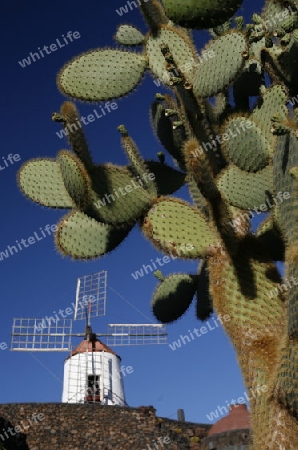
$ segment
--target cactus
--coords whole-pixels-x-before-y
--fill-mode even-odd
[[[214,56],[202,62],[196,71],[193,80],[193,85],[194,93],[199,97],[209,97],[223,91],[237,76],[243,67],[247,56],[247,43],[243,33],[237,32],[229,32],[208,45],[204,48],[203,52],[208,52]],[[217,58],[217,64],[214,64],[213,58]]]
[[[188,308],[193,298],[197,285],[197,276],[193,276],[184,274],[173,274],[162,281],[157,287],[152,299],[152,307],[155,317],[159,320],[164,323],[172,322],[179,318]]]
[[[255,173],[251,173],[241,170],[237,166],[230,165],[226,170],[222,171],[218,179],[218,187],[223,197],[232,205],[241,209],[250,210],[260,207],[261,204],[266,204],[267,196],[266,191],[273,192],[273,180],[272,167],[271,165]]]
[[[126,51],[114,50],[99,50],[101,49],[84,53],[71,61],[62,69],[58,75],[58,85],[62,93],[74,98],[80,99],[86,101],[100,101],[122,96],[133,90],[140,81],[146,68],[146,58],[140,54]]]
[[[170,253],[176,256],[187,259],[196,259],[208,254],[210,247],[215,246],[218,242],[219,237],[217,237],[216,229],[212,227],[212,224],[208,223],[205,218],[197,209],[190,207],[187,203],[180,200],[161,197],[153,202],[153,205],[146,215],[143,221],[142,228],[145,236],[151,240],[157,248],[169,254]],[[176,219],[178,217],[183,217],[182,221]]]
[[[60,113],[52,113],[52,120],[58,122],[63,122],[64,127],[67,133],[69,143],[73,151],[89,170],[93,164],[92,159],[84,133],[79,123],[80,118],[76,106],[71,102],[64,102],[61,106]]]
[[[19,172],[18,179],[19,188],[21,189],[24,194],[37,203],[42,204],[40,205],[56,208],[72,208],[73,202],[64,185],[61,170],[55,159],[34,159],[24,164]]]
[[[270,152],[269,143],[263,135],[261,130],[255,123],[240,116],[241,117],[230,118],[223,128],[222,133],[223,137],[226,133],[225,141],[223,143],[223,151],[227,160],[234,164],[241,169],[248,172],[256,172],[267,166],[269,162]],[[243,141],[241,133],[235,133],[235,131],[240,129],[244,130],[246,139]]]
[[[158,149],[157,160],[145,160],[123,124],[119,128],[122,144],[129,161],[123,168],[110,163],[94,164],[82,129],[71,130],[68,137],[71,150],[60,151],[56,159],[34,159],[24,164],[18,175],[19,188],[33,201],[48,207],[70,209],[69,213],[61,219],[56,236],[56,246],[61,253],[82,260],[101,256],[116,248],[137,222],[147,239],[164,254],[199,262],[197,274],[174,274],[164,277],[160,271],[154,272],[159,281],[152,300],[152,312],[159,321],[171,322],[182,316],[194,298],[197,318],[204,321],[214,312],[231,317],[223,325],[235,348],[247,389],[267,385],[267,392],[252,399],[251,406],[252,440],[250,450],[297,450],[298,443],[298,283],[294,282],[281,294],[279,287],[283,280],[278,270],[277,262],[284,262],[287,278],[294,280],[298,277],[298,230],[296,210],[298,193],[298,110],[293,101],[291,108],[287,106],[291,96],[297,95],[298,15],[293,3],[279,0],[267,0],[260,14],[253,14],[250,23],[245,23],[243,16],[232,17],[242,3],[237,0],[149,0],[140,3],[140,9],[150,28],[145,36],[131,25],[120,26],[115,35],[120,48],[87,51],[67,63],[58,73],[57,84],[62,94],[77,100],[92,102],[117,98],[129,94],[138,86],[146,70],[159,79],[167,93],[158,93],[149,109],[153,131],[178,168],[166,164],[166,155]],[[66,102],[52,118],[69,130],[79,119],[74,103]],[[192,39],[192,28],[209,30],[211,38],[200,53]],[[192,203],[170,196],[185,183],[188,187]],[[258,215],[262,220],[255,232],[250,219]],[[137,46],[137,51],[123,50],[124,46]],[[282,17],[276,24],[272,17]]]
[[[162,0],[162,3],[169,18],[171,18],[175,23],[179,23],[185,27],[196,28],[215,27],[215,26],[223,23],[234,14],[241,5],[241,1],[237,0],[227,0],[223,1],[217,0],[204,0],[200,1],[196,0]]]
[[[91,181],[83,165],[80,160],[73,155],[66,151],[61,151],[57,156],[57,161],[59,165],[62,176],[63,182],[66,189],[73,201],[76,207],[80,208],[84,210],[88,207],[92,200],[90,195],[91,187]]]
[[[29,198],[39,204],[52,208],[71,209],[70,213],[62,218],[59,224],[56,239],[57,248],[63,255],[67,255],[73,258],[93,258],[103,255],[118,246],[137,222],[150,208],[152,201],[160,196],[171,194],[180,188],[185,182],[185,174],[163,163],[154,160],[144,161],[138,152],[137,148],[132,139],[128,136],[124,126],[118,127],[122,133],[122,142],[131,163],[128,167],[122,167],[111,164],[94,164],[91,157],[82,128],[71,129],[68,137],[73,153],[68,150],[63,150],[58,153],[56,160],[43,158],[30,160],[21,167],[18,174],[18,182],[20,190]],[[61,105],[60,113],[55,113],[52,117],[55,121],[60,122],[66,127],[77,121],[78,113],[73,103],[66,102]],[[85,233],[89,226],[92,231],[90,239],[86,237]]]
[[[56,244],[59,251],[66,256],[70,255],[73,259],[89,259],[98,257],[109,252],[118,246],[128,234],[131,228],[121,228],[99,222],[89,217],[81,211],[74,211],[64,217],[59,224],[56,236]]]
[[[196,289],[197,289],[196,296],[197,296],[196,313],[197,318],[202,321],[208,319],[213,312],[213,304],[212,299],[209,293],[209,274],[208,274],[206,261],[202,260],[197,278],[198,278]]]
[[[129,25],[121,25],[117,30],[115,37],[116,41],[121,44],[130,46],[141,45],[144,41],[144,37],[142,33],[134,27]]]
[[[150,112],[151,124],[159,140],[173,158],[176,164],[183,170],[185,170],[184,156],[182,150],[186,135],[184,127],[176,127],[172,124],[180,120],[178,106],[172,97],[168,96],[162,97],[162,102],[156,99],[151,106]]]

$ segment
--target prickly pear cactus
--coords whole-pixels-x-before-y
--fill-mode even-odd
[[[189,28],[201,28],[212,27],[223,24],[227,20],[235,13],[241,4],[241,0],[197,0],[162,0],[162,3],[169,18],[175,22]]]
[[[60,222],[56,235],[56,245],[61,254],[84,260],[104,255],[118,246],[137,222],[146,237],[161,253],[198,261],[198,272],[194,274],[174,274],[165,278],[158,270],[155,274],[159,281],[152,298],[152,311],[158,320],[167,323],[182,317],[195,297],[197,318],[204,321],[214,312],[231,317],[223,326],[235,347],[247,390],[266,385],[267,390],[251,401],[252,450],[298,450],[298,246],[298,230],[296,208],[298,201],[298,111],[294,101],[288,101],[298,93],[298,9],[292,1],[266,0],[261,14],[254,14],[246,24],[242,15],[235,16],[242,2],[238,0],[149,0],[138,4],[148,26],[148,33],[144,35],[131,25],[122,24],[116,31],[115,39],[121,48],[90,50],[67,62],[57,75],[57,85],[62,94],[76,100],[95,102],[121,97],[135,90],[147,71],[158,78],[166,93],[157,93],[149,111],[152,127],[160,144],[172,157],[177,169],[165,163],[165,153],[158,152],[158,160],[145,161],[124,125],[118,127],[129,164],[123,168],[110,163],[94,164],[82,129],[74,127],[78,119],[78,112],[73,102],[65,102],[53,119],[68,129],[69,150],[60,151],[56,159],[35,159],[25,163],[18,174],[19,187],[28,198],[44,206],[71,210]],[[210,42],[202,49],[197,49],[192,39],[192,29],[206,29],[210,34]],[[185,184],[189,187],[192,203],[169,196]],[[254,216],[264,219],[255,232],[251,226]],[[277,263],[284,263],[287,282],[279,274]]]

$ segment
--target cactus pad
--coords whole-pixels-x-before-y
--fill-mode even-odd
[[[168,195],[172,194],[183,186],[185,182],[185,174],[171,167],[166,164],[155,161],[145,161],[147,167],[150,173],[156,175],[154,180],[157,187],[157,192],[159,196]]]
[[[173,28],[163,26],[159,31],[158,35],[149,35],[146,45],[146,51],[149,62],[149,66],[154,75],[164,83],[169,85],[170,75],[166,69],[167,63],[161,51],[161,45],[167,45],[174,58],[176,64],[188,81],[192,81],[192,75],[194,71],[194,64],[197,57],[190,40],[184,35]]]
[[[272,33],[276,31],[277,27],[276,17],[283,17],[282,15],[285,11],[285,5],[283,1],[279,0],[266,0],[266,2],[262,12],[262,17],[269,33]]]
[[[154,316],[162,323],[169,323],[175,321],[185,313],[191,303],[196,290],[198,277],[193,275],[181,274],[172,274],[164,279],[157,287],[153,295],[152,302],[151,301]]]
[[[174,159],[177,165],[183,170],[185,169],[184,158],[182,150],[183,144],[186,138],[186,134],[185,130],[183,126],[179,127],[174,127],[173,122],[178,119],[178,110],[177,115],[173,116],[166,116],[166,109],[173,105],[166,99],[163,105],[160,101],[154,101],[151,106],[150,115],[152,126],[154,131],[162,144]]]
[[[85,259],[96,258],[109,252],[118,246],[127,235],[131,228],[117,228],[107,224],[100,223],[81,212],[75,211],[66,216],[60,221],[56,235],[56,244],[59,251],[64,255],[77,259]]]
[[[245,62],[245,56],[247,52],[247,43],[244,34],[237,32],[232,32],[221,37],[206,46],[203,52],[213,52],[214,56],[213,58],[209,58],[200,63],[196,69],[193,79],[193,92],[199,97],[206,97],[215,95],[224,90],[236,77],[242,68]]]
[[[250,172],[255,172],[261,170],[268,164],[270,154],[269,147],[269,143],[263,135],[261,129],[256,126],[255,123],[242,116],[232,118],[225,124],[222,130],[222,136],[224,137],[223,148],[224,153],[228,160],[241,169]]]
[[[219,189],[224,198],[232,205],[242,209],[247,209],[252,210],[255,208],[260,209],[261,205],[264,205],[268,210],[268,205],[266,207],[266,202],[268,197],[265,191],[273,192],[273,173],[272,166],[268,166],[256,173],[249,173],[241,170],[235,166],[231,166],[223,171],[219,177],[217,183]]]
[[[56,208],[73,208],[73,202],[65,187],[60,168],[55,159],[43,158],[41,159],[32,159],[24,164],[19,171],[18,176],[18,181],[19,187],[24,194],[32,200],[37,203],[44,206]]]
[[[142,33],[139,30],[134,27],[130,25],[120,25],[116,33],[115,38],[118,43],[125,45],[133,46],[136,45],[141,45],[144,41],[144,37]]]
[[[212,28],[225,22],[236,13],[242,2],[241,0],[223,0],[225,1],[217,0],[162,0],[162,3],[165,9],[167,16],[176,23],[177,23],[185,27],[202,29],[203,28]]]
[[[66,101],[61,106],[60,111],[69,142],[73,151],[84,164],[88,171],[93,165],[91,156],[80,122],[80,118],[76,107],[74,103]],[[55,121],[55,112],[52,117]]]
[[[67,151],[62,150],[57,157],[57,161],[59,165],[65,187],[70,196],[77,207],[84,210],[88,205],[90,201],[90,194],[91,182],[84,166],[78,158],[74,155]]]
[[[211,223],[207,222],[203,214],[186,203],[177,199],[167,198],[163,197],[154,201],[142,224],[142,228],[146,236],[158,249],[168,254],[172,254],[181,258],[190,259],[196,259],[208,255],[211,248],[216,245],[220,245],[220,239]]]
[[[57,80],[58,87],[62,94],[80,100],[93,102],[98,101],[107,100],[123,96],[133,90],[140,81],[143,75],[147,65],[147,60],[143,55],[136,53],[109,49],[105,50],[98,49],[81,54],[66,64],[61,70],[58,75]]]
[[[121,138],[121,142],[125,152],[131,164],[131,169],[135,177],[140,180],[145,177],[145,183],[142,183],[145,190],[147,190],[153,197],[157,197],[157,187],[154,181],[154,174],[150,174],[148,169],[143,159],[140,154],[138,149],[135,143],[130,136],[128,136],[127,132],[124,126],[122,125],[117,128],[122,134]]]
[[[250,117],[251,120],[255,122],[262,132],[264,137],[269,141],[270,145],[271,155],[273,152],[273,147],[275,139],[271,131],[272,126],[271,121],[272,117],[276,115],[280,116],[281,120],[287,120],[287,109],[285,105],[287,101],[287,94],[283,86],[277,85],[267,90],[263,96],[262,102],[260,106],[256,107]]]
[[[125,168],[109,164],[96,166],[92,173],[92,183],[93,191],[91,192],[92,198],[92,207],[87,214],[102,222],[117,225],[131,223],[135,223],[143,212],[148,208],[151,202],[152,198],[148,192],[142,188],[141,184],[135,179],[130,176],[130,172]]]

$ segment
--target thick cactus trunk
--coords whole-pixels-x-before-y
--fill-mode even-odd
[[[76,258],[86,259],[103,255],[118,246],[137,222],[153,245],[167,255],[202,260],[204,269],[196,274],[174,274],[164,278],[161,272],[156,274],[160,281],[153,296],[152,309],[157,319],[163,322],[173,322],[186,311],[195,295],[197,302],[197,317],[202,321],[215,309],[218,314],[231,317],[223,325],[234,345],[251,401],[252,450],[298,450],[298,444],[298,255],[298,114],[288,110],[298,92],[298,10],[291,1],[267,0],[261,15],[254,14],[247,25],[243,16],[232,17],[242,2],[238,0],[149,0],[138,3],[150,29],[146,36],[129,24],[118,28],[115,39],[123,46],[144,46],[142,51],[118,49],[96,49],[78,55],[61,69],[56,80],[62,95],[89,102],[112,100],[131,93],[140,83],[147,70],[174,94],[157,94],[151,108],[151,120],[155,133],[180,170],[166,166],[163,152],[158,153],[160,162],[143,160],[124,126],[118,127],[129,163],[126,167],[93,163],[83,132],[75,127],[68,136],[74,155],[66,151],[60,152],[56,160],[36,159],[24,164],[19,174],[19,187],[33,201],[46,206],[73,210],[60,221],[56,237],[57,246],[61,253]],[[80,121],[74,104],[68,102],[52,117],[69,129]],[[192,39],[192,28],[208,28],[212,39],[198,54]],[[168,197],[187,181],[193,204]],[[278,274],[276,261],[285,263],[289,287],[282,295],[279,288],[282,279]],[[254,234],[250,229],[252,218],[263,211],[268,215]],[[252,97],[259,97],[254,105]],[[109,111],[110,101],[104,105]]]
[[[287,326],[286,313],[286,305],[280,293],[272,298],[267,294],[277,285],[279,277],[274,266],[266,261],[260,262],[251,257],[252,243],[241,245],[237,254],[233,259],[221,249],[209,262],[211,292],[215,308],[218,314],[229,315],[230,320],[222,323],[235,348],[250,400],[250,412],[253,442],[250,450],[294,450],[298,448],[298,422],[283,405],[278,402],[275,390],[280,363],[284,348],[287,344],[286,330]],[[257,264],[258,269],[251,278],[245,266],[255,269]]]

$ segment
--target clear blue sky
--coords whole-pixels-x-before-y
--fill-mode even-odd
[[[78,53],[92,48],[116,45],[112,38],[119,23],[135,24],[145,32],[146,27],[138,11],[134,10],[121,19],[115,10],[126,3],[122,0],[80,2],[76,0],[41,2],[34,0],[29,2],[11,1],[2,5],[1,22],[2,99],[1,114],[1,147],[0,162],[2,166],[8,154],[20,154],[20,160],[0,171],[1,199],[1,217],[0,252],[44,228],[58,222],[65,212],[42,208],[26,199],[19,191],[16,182],[16,174],[22,162],[35,157],[53,157],[68,144],[57,137],[59,125],[51,121],[52,111],[58,111],[64,98],[58,91],[55,84],[56,74],[63,64]],[[137,226],[117,250],[105,257],[91,262],[74,262],[57,254],[52,235],[0,262],[1,278],[1,321],[0,342],[9,345],[13,317],[43,317],[71,305],[75,297],[76,280],[79,276],[104,270],[108,271],[108,303],[107,317],[93,322],[94,330],[104,330],[107,323],[155,323],[150,307],[150,299],[157,280],[149,275],[135,281],[130,274],[160,255],[142,235]],[[124,379],[127,401],[131,406],[154,405],[158,415],[175,418],[177,408],[184,408],[187,421],[208,423],[206,415],[227,401],[242,396],[245,390],[232,346],[222,329],[218,328],[174,351],[167,346],[125,347],[115,348],[121,356],[123,364],[133,366],[133,372]],[[107,116],[88,125],[85,129],[95,162],[110,161],[117,164],[126,164],[116,128],[121,123],[125,124],[146,158],[153,158],[162,148],[152,133],[148,118],[148,110],[157,88],[148,74],[136,92],[117,102],[119,108]],[[12,352],[0,349],[1,370],[0,375],[0,402],[57,402],[61,400],[64,353],[26,353]],[[24,68],[18,62],[39,48],[54,43],[70,30],[80,32],[80,38]],[[175,324],[168,326],[168,343],[172,342],[200,325],[196,319],[193,304],[186,315]],[[196,263],[175,261],[164,266],[164,273],[196,271]],[[243,13],[248,17],[255,9],[259,11],[262,3],[245,1]],[[78,104],[80,114],[89,115],[96,105]],[[206,32],[197,32],[196,39],[202,45],[206,40]],[[142,312],[140,313],[113,292],[116,291]],[[78,332],[84,328],[80,321],[74,326]],[[186,189],[179,196],[186,198]]]

